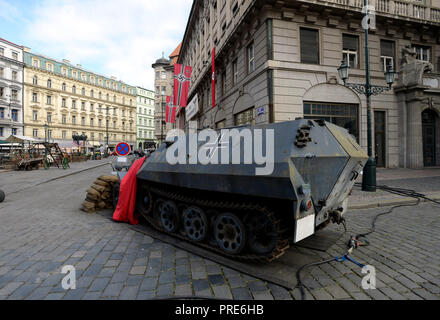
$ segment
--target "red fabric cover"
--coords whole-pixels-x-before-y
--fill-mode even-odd
[[[187,107],[187,99],[189,91],[190,80],[192,71],[192,67],[188,66],[184,66],[180,64],[174,64],[174,77],[173,100],[173,104],[176,108],[178,106],[183,107]]]
[[[120,222],[128,222],[133,225],[140,223],[134,215],[135,205],[136,200],[137,180],[136,175],[139,170],[145,161],[146,157],[142,157],[134,162],[127,173],[122,180],[120,184],[119,198],[116,209],[113,215],[113,220]]]

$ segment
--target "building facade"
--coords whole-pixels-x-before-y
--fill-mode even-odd
[[[115,77],[107,77],[88,71],[78,64],[74,65],[67,60],[59,61],[42,55],[31,53],[29,49],[25,48],[24,57],[25,66],[24,79],[24,115],[25,135],[42,139],[46,138],[60,143],[72,141],[72,134],[85,134],[88,138],[88,146],[106,146],[107,142],[110,149],[113,149],[118,142],[125,141],[134,149],[136,142],[136,88],[121,81],[117,81]]]
[[[363,24],[362,0],[284,0],[194,0],[177,63],[193,66],[189,100],[197,95],[199,102],[199,112],[190,120],[197,120],[199,128],[275,122],[306,118],[325,119],[348,129],[366,150],[367,144],[367,112],[365,96],[345,87],[336,70],[344,59],[350,66],[350,83],[365,84],[365,45]],[[413,1],[375,0],[368,3],[375,8],[374,16],[375,25],[371,24],[369,33],[370,70],[372,85],[386,86],[384,71],[388,66],[397,71],[396,81],[392,90],[372,97],[373,145],[378,166],[418,168],[429,165],[440,165],[440,0]],[[211,107],[211,49],[216,47],[216,107]]]
[[[148,148],[150,144],[155,142],[154,122],[155,96],[154,91],[153,91],[139,87],[136,87],[136,93],[137,97],[136,98],[137,110],[136,117],[137,135],[136,148],[143,149]]]
[[[23,54],[23,47],[10,42],[4,39],[0,38],[0,140],[3,140],[7,138],[11,135],[23,135],[23,77],[24,73]]]
[[[154,70],[155,78],[154,84],[155,88],[155,135],[158,142],[163,141],[165,138],[168,131],[174,128],[176,124],[165,122],[166,108],[166,96],[171,96],[173,91],[174,71],[174,65],[177,61],[179,56],[181,44],[179,44],[169,57],[169,60],[163,57],[157,60],[152,66]]]

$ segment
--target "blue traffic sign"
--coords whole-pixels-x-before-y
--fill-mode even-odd
[[[119,142],[121,143],[118,143],[115,150],[118,155],[121,156],[126,156],[128,155],[130,151],[130,147],[127,143],[123,142]]]

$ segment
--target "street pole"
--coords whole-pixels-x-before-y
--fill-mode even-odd
[[[364,19],[365,23],[364,27],[365,33],[365,62],[366,80],[365,91],[367,103],[367,134],[368,154],[369,158],[365,166],[363,171],[362,184],[362,191],[376,192],[376,164],[375,160],[373,156],[372,139],[372,121],[371,98],[371,84],[369,64],[368,30],[369,26],[367,22],[368,16],[367,4],[367,0],[364,0]]]
[[[165,96],[161,95],[161,105],[160,103],[161,109],[161,142],[160,140],[161,144],[163,140],[163,119],[164,115],[163,104],[163,97]]]
[[[107,159],[108,155],[108,150],[109,142],[108,131],[109,121],[108,116],[109,112],[109,108],[107,105],[106,112],[106,141],[105,156]]]

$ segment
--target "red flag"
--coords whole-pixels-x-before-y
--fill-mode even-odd
[[[216,107],[215,106],[215,46],[212,50],[212,108]]]
[[[175,123],[176,113],[177,108],[173,106],[171,100],[172,100],[170,96],[167,96],[166,99],[166,110],[165,121],[169,123]]]
[[[176,106],[187,107],[187,99],[189,91],[189,85],[192,69],[192,67],[188,66],[184,66],[180,64],[174,64],[174,82],[173,101],[173,105]]]

